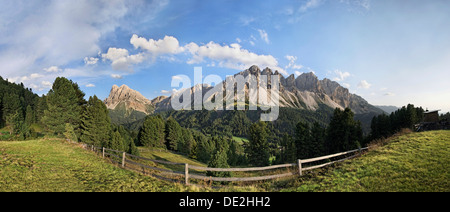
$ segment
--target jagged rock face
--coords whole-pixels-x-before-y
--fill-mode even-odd
[[[319,108],[320,104],[324,104],[332,108],[338,108],[342,109],[349,107],[356,114],[370,113],[381,114],[381,110],[371,105],[361,97],[350,93],[348,89],[341,86],[337,82],[327,79],[319,80],[314,73],[304,73],[296,78],[293,74],[286,78],[277,71],[274,72],[267,67],[262,71],[258,66],[251,66],[250,68],[234,75],[234,76],[241,75],[245,78],[250,74],[256,76],[258,84],[262,75],[267,75],[268,81],[267,85],[263,86],[263,89],[268,89],[271,85],[271,80],[270,75],[278,75],[280,80],[279,106],[297,108],[309,110],[315,110]],[[125,102],[128,108],[144,112],[148,114],[154,111],[164,111],[171,110],[171,98],[177,98],[173,95],[169,97],[161,96],[156,98],[151,101],[142,96],[140,93],[129,88],[125,85],[118,87],[114,84],[109,97],[104,101],[109,109],[114,109],[120,102]],[[189,89],[189,93],[191,97],[191,105],[194,105],[194,93],[201,92],[202,99],[210,100],[216,96],[220,96],[219,90],[217,86],[223,86],[224,90],[226,89],[226,79],[222,83],[218,84],[214,87],[198,84]],[[244,91],[246,100],[258,98],[255,96],[249,97],[249,91],[248,91],[250,80],[248,80],[244,87]],[[221,95],[225,102],[236,99],[232,93],[226,93]],[[150,104],[152,107],[152,111],[148,110]]]
[[[298,90],[303,91],[309,91],[313,92],[318,93],[322,92],[321,86],[319,81],[317,77],[311,72],[309,73],[304,73],[299,76],[295,79],[295,84]]]
[[[137,91],[130,88],[126,85],[119,87],[117,85],[113,85],[109,95],[104,101],[104,102],[108,109],[115,109],[120,103],[124,103],[127,110],[130,109],[146,113],[147,114],[151,113],[152,102]]]

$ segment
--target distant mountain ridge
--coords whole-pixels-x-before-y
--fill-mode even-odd
[[[271,86],[270,75],[278,75],[280,80],[279,105],[281,107],[303,109],[312,111],[316,111],[321,105],[325,105],[333,109],[338,108],[342,109],[349,107],[355,114],[368,119],[375,115],[383,113],[383,110],[370,104],[363,98],[355,94],[350,93],[348,89],[336,82],[326,78],[320,81],[314,73],[303,73],[296,78],[293,74],[286,78],[277,71],[273,72],[271,69],[267,68],[261,71],[258,66],[251,66],[250,68],[236,74],[234,76],[241,75],[245,77],[250,74],[255,75],[258,81],[261,75],[267,75],[269,80],[267,86],[261,89],[266,89]],[[115,111],[115,116],[130,116],[133,110],[147,115],[155,112],[172,111],[171,100],[174,95],[173,93],[170,97],[160,96],[152,100],[147,99],[137,91],[130,88],[126,85],[119,87],[114,84],[108,97],[104,101],[108,109]],[[192,105],[194,100],[194,94],[201,91],[203,99],[207,99],[212,98],[219,93],[215,92],[208,92],[215,87],[204,84],[197,84],[189,89]],[[248,88],[250,81],[247,81],[245,88],[246,100],[248,100]],[[227,96],[223,94],[224,101],[230,100],[233,96]],[[226,79],[222,83],[215,85],[226,87]],[[143,116],[135,113],[133,120]]]
[[[267,75],[269,80],[270,80],[270,75],[279,75],[280,83],[279,103],[280,107],[285,107],[312,110],[314,111],[319,108],[319,104],[324,104],[332,108],[338,108],[342,109],[349,107],[356,114],[364,114],[369,113],[380,114],[384,112],[382,110],[370,104],[363,98],[355,94],[351,94],[347,88],[343,87],[337,82],[327,79],[319,80],[317,76],[312,73],[303,73],[296,78],[293,74],[286,78],[277,71],[273,72],[271,69],[267,68],[261,71],[258,66],[251,66],[250,68],[234,75],[234,76],[241,75],[246,77],[250,74],[255,75],[259,81],[260,75]],[[165,98],[155,104],[156,111],[164,111],[171,110],[171,97]],[[208,94],[211,96],[205,96],[213,87],[205,84],[202,89],[202,95],[204,99],[211,98],[218,93]],[[193,106],[194,96],[194,92],[200,92],[200,84],[190,87],[191,100]],[[248,85],[245,86],[246,101],[248,99]],[[220,84],[216,85],[226,88],[226,82],[225,80]],[[224,95],[224,99],[227,100],[234,98],[229,96]],[[270,86],[270,81],[269,81],[266,89]],[[249,80],[247,83],[251,83]]]

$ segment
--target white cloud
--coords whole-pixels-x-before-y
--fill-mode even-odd
[[[258,30],[258,31],[262,40],[266,42],[268,45],[270,42],[268,36],[268,34],[265,30],[259,29]]]
[[[156,59],[155,56],[162,55],[157,58],[170,57],[169,63],[177,60],[172,56],[184,52],[191,54],[191,58],[186,61],[189,64],[196,64],[205,62],[209,65],[239,70],[243,70],[253,65],[256,65],[262,68],[268,67],[272,69],[277,70],[282,74],[287,75],[287,73],[284,69],[279,67],[277,59],[270,55],[261,55],[251,52],[247,49],[243,49],[241,45],[237,43],[233,43],[229,45],[224,44],[222,45],[211,41],[207,44],[199,45],[193,42],[181,47],[178,40],[174,37],[165,35],[164,39],[156,40],[139,37],[134,34],[129,42],[136,48],[144,51],[130,56],[128,49],[110,47],[106,53],[100,56],[105,60],[110,60],[114,70],[124,70],[128,71],[132,70],[132,65],[141,63],[147,59]],[[298,65],[292,64],[289,68],[298,69],[302,67]],[[252,35],[250,39],[256,39]]]
[[[138,64],[143,62],[145,58],[144,54],[140,53],[135,55],[129,55],[128,50],[120,48],[117,48],[111,47],[106,54],[102,54],[102,58],[110,60],[112,63],[112,68],[115,70],[119,70],[130,71],[132,70],[131,65],[134,64]]]
[[[165,36],[164,39],[155,40],[151,39],[147,40],[147,38],[139,37],[135,34],[133,34],[129,42],[137,49],[141,49],[145,51],[133,55],[129,55],[129,51],[127,49],[111,47],[108,49],[107,53],[101,55],[104,60],[110,60],[113,69],[116,70],[132,71],[132,65],[141,63],[145,61],[149,58],[153,60],[158,56],[163,55],[171,55],[180,53],[186,50],[185,48],[180,46],[178,41],[175,37],[169,36]],[[170,62],[177,61],[172,57],[164,57]]]
[[[63,70],[57,67],[59,66],[51,66],[47,68],[42,69],[45,71],[48,72],[60,72]]]
[[[43,76],[43,75],[36,73],[34,73],[30,75],[30,79],[35,79],[44,77]]]
[[[346,88],[350,88],[350,84],[346,83],[342,83],[342,85]]]
[[[33,83],[29,84],[29,87],[33,89],[33,91],[42,91],[47,89],[51,89],[52,87],[52,83],[48,81],[41,81],[41,82],[37,84]]]
[[[295,63],[297,59],[297,57],[296,56],[286,55],[285,57],[288,61],[289,59],[289,63],[286,67],[285,65],[285,69],[294,69],[298,70],[304,67],[301,65],[295,64]]]
[[[95,85],[91,83],[89,84],[87,84],[86,87],[95,87]]]
[[[175,75],[176,76],[172,76],[172,80],[182,80],[182,77]]]
[[[339,70],[335,70],[334,73],[338,76],[332,79],[335,81],[339,81],[337,82],[345,80],[348,77],[352,75],[348,72],[343,72]],[[369,86],[370,88],[370,85]]]
[[[240,43],[243,41],[239,38],[236,38],[236,40],[239,44]]]
[[[46,88],[51,88],[53,84],[51,82],[47,81],[42,81],[41,84],[43,86]]]
[[[162,90],[160,91],[162,95],[163,94],[170,94],[178,92],[178,90],[177,89],[173,89],[171,90]]]
[[[388,92],[383,95],[385,96],[395,96],[395,94],[391,92]]]
[[[180,53],[184,51],[184,47],[180,47],[179,42],[175,37],[171,36],[165,36],[164,39],[155,40],[151,39],[147,40],[146,38],[140,37],[139,37],[135,34],[133,34],[131,40],[130,38],[130,42],[135,48],[136,49],[140,48],[146,50],[154,56],[157,56],[161,54],[176,54]]]
[[[85,57],[84,60],[85,64],[89,65],[93,65],[97,64],[97,63],[99,59],[100,58],[90,57]]]
[[[118,79],[122,79],[123,77],[121,75],[117,74],[111,74],[110,76],[113,78]]]
[[[190,43],[184,47],[192,54],[192,58],[187,61],[188,64],[195,64],[199,63],[204,62],[205,58],[215,61],[219,67],[224,67],[239,70],[244,70],[252,65],[256,65],[262,68],[268,67],[272,69],[277,70],[281,73],[287,75],[286,71],[278,66],[278,62],[273,56],[269,55],[259,55],[255,53],[251,52],[246,49],[242,49],[240,45],[236,43],[228,45],[222,45],[215,43],[212,41],[204,45],[200,46],[195,43]]]
[[[363,80],[359,82],[357,86],[359,87],[357,88],[360,88],[369,89],[372,85],[365,80]]]

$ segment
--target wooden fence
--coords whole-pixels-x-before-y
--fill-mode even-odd
[[[186,163],[180,163],[158,160],[132,155],[125,152],[115,150],[102,147],[98,147],[91,145],[83,144],[83,148],[100,153],[101,150],[102,157],[108,156],[112,159],[121,164],[121,168],[130,168],[133,166],[135,171],[140,171],[136,167],[141,167],[141,172],[146,173],[145,169],[159,171],[165,174],[184,176],[184,182],[189,186],[191,177],[193,179],[215,181],[227,181],[231,182],[238,181],[255,181],[273,179],[297,175],[302,176],[304,171],[316,169],[352,158],[362,154],[362,151],[369,149],[367,148],[361,148],[349,151],[308,159],[300,159],[295,163],[284,164],[262,167],[240,168],[214,168],[191,165]],[[287,168],[289,167],[294,167],[295,172],[289,171],[285,173],[253,177],[213,177],[189,172],[190,169],[196,170],[207,171],[232,172],[257,171],[262,171],[283,168]],[[178,171],[161,168],[148,165],[137,162],[136,160],[142,160],[156,163],[169,165],[184,166],[184,171]],[[307,165],[316,162],[328,160],[324,163],[313,165]],[[345,157],[343,158],[332,161],[329,159],[338,157]]]

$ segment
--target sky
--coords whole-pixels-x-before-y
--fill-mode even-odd
[[[112,86],[125,84],[151,99],[161,95],[170,95],[175,88],[171,87],[172,77],[183,73],[193,79],[194,67],[202,67],[203,75],[216,74],[223,79],[257,64],[262,70],[266,67],[277,70],[285,76],[313,72],[321,79],[326,78],[336,81],[353,93],[361,96],[371,104],[403,106],[409,103],[433,110],[450,111],[450,1],[446,0],[280,0],[272,1],[248,0],[244,1],[232,0],[89,0],[70,1],[58,0],[0,0],[0,76],[13,82],[22,83],[39,95],[47,93],[56,77],[63,76],[77,82],[87,97],[97,95],[101,100],[107,97]]]

